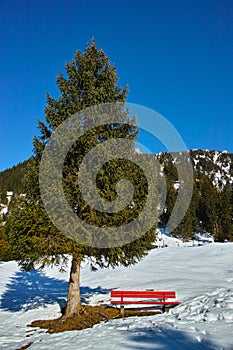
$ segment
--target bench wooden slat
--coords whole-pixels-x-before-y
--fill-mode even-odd
[[[134,298],[176,298],[176,293],[172,291],[149,291],[111,291],[111,297],[115,297]]]
[[[111,304],[144,304],[151,305],[149,304],[164,305],[179,305],[179,302],[171,301],[126,301],[128,300],[118,301],[113,300],[112,299]]]

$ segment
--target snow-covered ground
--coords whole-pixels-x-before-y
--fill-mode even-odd
[[[29,273],[20,271],[15,262],[0,263],[0,349],[15,350],[31,342],[30,350],[89,349],[101,350],[150,349],[173,350],[186,349],[233,349],[233,252],[233,243],[213,243],[197,247],[176,245],[161,249],[155,249],[137,265],[127,268],[106,269],[95,272],[90,272],[88,265],[83,266],[81,280],[83,300],[92,304],[109,303],[111,289],[122,289],[143,290],[147,289],[176,291],[180,305],[172,309],[168,313],[147,317],[135,317],[109,321],[97,325],[90,329],[79,331],[72,331],[56,334],[48,334],[40,329],[26,326],[33,320],[53,318],[60,315],[60,306],[64,305],[67,289],[68,272],[63,274],[59,273],[57,269],[47,269],[44,273],[37,271]]]
[[[198,246],[203,245],[208,243],[212,243],[214,242],[214,238],[212,234],[205,232],[201,233],[201,232],[194,234],[193,240],[184,240],[173,237],[167,230],[162,228],[158,228],[157,231],[155,246],[159,248],[176,246],[181,247],[194,246]]]

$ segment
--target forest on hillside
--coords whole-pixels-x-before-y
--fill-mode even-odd
[[[6,204],[7,201],[6,196],[7,191],[12,191],[16,194],[19,194],[24,192],[23,178],[26,171],[26,170],[29,160],[25,160],[27,161],[21,162],[17,165],[13,166],[13,167],[0,172],[0,203]]]
[[[196,232],[207,232],[211,233],[216,241],[233,240],[233,187],[232,183],[233,177],[233,154],[223,152],[198,150],[189,152],[193,165],[194,172],[193,187],[193,193],[191,202],[185,216],[179,226],[172,232],[176,236],[185,239],[191,239]],[[164,165],[164,172],[166,176],[167,192],[165,212],[160,216],[160,226],[166,226],[175,203],[178,191],[177,185],[182,185],[177,183],[178,179],[176,169],[176,164],[169,153],[163,153],[158,155],[160,163]]]

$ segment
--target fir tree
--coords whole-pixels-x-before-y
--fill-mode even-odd
[[[221,229],[222,235],[217,239],[222,240],[226,239],[228,240],[232,240],[233,235],[232,214],[232,200],[231,198],[232,194],[231,189],[231,185],[227,182],[221,194],[220,199],[219,220],[220,218]]]
[[[201,176],[199,185],[200,187],[200,198],[198,210],[198,217],[202,224],[205,231],[213,233],[214,237],[218,240],[221,234],[221,226],[219,218],[220,194],[220,193],[214,186],[211,180],[204,176]]]
[[[41,157],[45,146],[55,129],[68,117],[88,107],[109,102],[125,102],[127,94],[127,88],[123,89],[118,86],[118,79],[115,68],[102,50],[97,48],[93,39],[84,52],[77,51],[73,60],[65,65],[67,78],[59,74],[57,80],[57,84],[60,91],[60,96],[57,100],[47,94],[47,105],[45,109],[45,123],[38,121],[38,126],[40,130],[40,136],[34,138],[34,149],[35,155],[30,164],[26,177],[26,198],[21,198],[16,204],[8,224],[8,229],[14,251],[21,266],[26,269],[31,269],[38,263],[43,267],[47,264],[57,264],[62,266],[66,264],[67,254],[72,255],[72,266],[71,266],[66,317],[72,316],[81,311],[80,290],[80,271],[81,263],[85,258],[89,258],[90,264],[93,269],[112,266],[136,264],[152,247],[155,236],[155,230],[151,229],[150,231],[131,243],[113,248],[95,248],[80,244],[63,235],[50,221],[41,201],[38,180],[38,174]],[[94,222],[100,226],[107,225],[118,226],[123,223],[129,222],[132,218],[137,216],[144,204],[147,193],[147,182],[141,171],[130,162],[120,162],[117,167],[116,161],[109,162],[98,172],[97,183],[102,196],[108,200],[113,200],[116,196],[115,184],[126,174],[135,186],[134,199],[135,204],[133,208],[126,208],[119,213],[111,215],[96,215],[95,211],[83,202],[78,188],[74,185],[79,172],[79,165],[85,154],[97,144],[111,138],[123,138],[135,140],[137,133],[134,120],[130,120],[128,113],[124,112],[122,121],[113,125],[105,125],[84,134],[72,147],[66,157],[63,171],[64,189],[68,201],[74,212],[90,223]],[[80,124],[86,122],[80,119]]]
[[[0,261],[9,261],[14,259],[11,247],[9,241],[8,237],[5,231],[5,227],[3,225],[2,227],[3,220],[0,216]]]

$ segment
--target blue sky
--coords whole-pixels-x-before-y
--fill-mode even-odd
[[[37,119],[43,117],[47,91],[54,97],[59,96],[55,81],[59,71],[64,72],[64,64],[72,59],[77,49],[85,50],[85,44],[94,36],[98,47],[103,49],[115,66],[122,86],[129,85],[128,102],[139,104],[154,109],[168,119],[180,133],[189,149],[197,148],[233,151],[232,132],[233,126],[233,0],[146,0],[142,1],[72,0],[30,0],[19,1],[15,0],[0,0],[0,16],[1,50],[0,63],[1,125],[0,144],[1,154],[0,171],[28,158],[32,153],[32,136],[37,133]],[[154,151],[159,151],[159,147],[154,147],[150,145]]]

